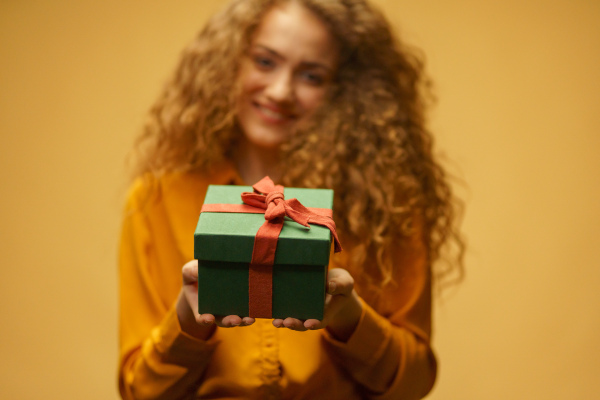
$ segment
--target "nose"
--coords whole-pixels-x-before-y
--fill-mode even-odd
[[[272,78],[265,89],[265,93],[270,100],[280,103],[289,103],[293,102],[295,94],[293,76],[293,72],[282,70],[273,75]]]

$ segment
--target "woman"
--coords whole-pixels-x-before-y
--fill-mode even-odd
[[[420,61],[394,41],[386,20],[362,0],[234,0],[224,12],[214,17],[185,51],[174,76],[150,112],[150,118],[136,145],[136,179],[128,198],[121,239],[121,342],[119,387],[123,398],[284,398],[297,399],[420,398],[428,393],[435,381],[436,363],[430,344],[432,265],[444,243],[463,244],[453,227],[452,197],[443,172],[431,155],[431,138],[424,126],[423,80]],[[277,319],[272,321],[241,316],[197,315],[197,262],[193,258],[192,235],[208,184],[253,184],[266,174],[285,186],[334,188],[334,218],[346,251],[332,259],[324,320]]]

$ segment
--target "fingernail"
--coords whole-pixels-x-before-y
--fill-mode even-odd
[[[329,289],[328,292],[329,294],[333,294],[335,291],[337,286],[335,282],[331,281],[330,281],[328,285]]]

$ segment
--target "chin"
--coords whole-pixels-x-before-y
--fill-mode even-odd
[[[248,143],[257,147],[268,149],[278,149],[281,145],[287,141],[288,135],[284,133],[276,132],[253,132],[252,130],[248,130],[244,135]]]

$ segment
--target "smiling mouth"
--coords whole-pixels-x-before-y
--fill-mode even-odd
[[[274,122],[287,122],[296,119],[295,115],[291,113],[278,111],[272,108],[264,106],[258,103],[253,103],[256,109],[267,119]]]

